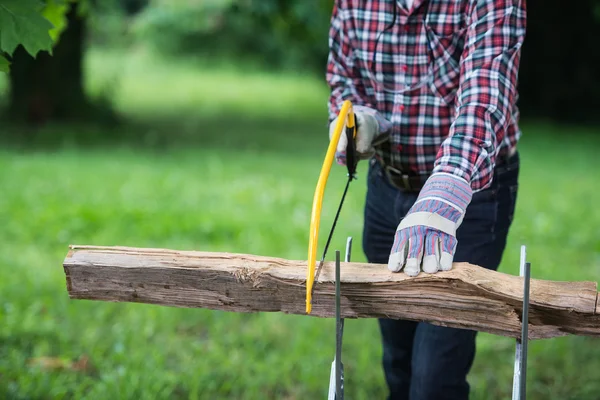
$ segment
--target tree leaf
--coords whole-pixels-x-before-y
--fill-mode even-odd
[[[10,63],[4,56],[0,55],[0,72],[3,72],[8,73],[10,68]]]
[[[47,20],[51,22],[54,27],[49,32],[49,33],[54,43],[58,38],[67,25],[66,13],[69,9],[69,5],[65,1],[57,0],[47,0],[46,5],[43,10],[42,14]]]
[[[25,49],[31,56],[35,57],[40,50],[47,50],[51,55],[53,42],[49,32],[54,27],[41,13],[43,4],[36,0],[0,0],[0,49],[12,55],[17,45],[22,44]]]

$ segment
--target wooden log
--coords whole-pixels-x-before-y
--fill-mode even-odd
[[[305,315],[305,284],[306,262],[254,255],[140,248],[84,246],[71,246],[63,264],[69,298],[121,302],[134,302],[179,307],[189,307],[238,312],[279,312]],[[402,273],[391,273],[384,264],[343,263],[341,267],[341,310],[344,318],[388,318],[426,321],[437,325],[470,329],[514,338],[520,336],[523,287],[523,278],[489,270],[466,263],[455,263],[451,271],[409,277]],[[536,339],[569,335],[600,336],[600,309],[596,282],[561,282],[531,279],[529,322],[529,338]],[[326,262],[315,287],[311,317],[335,317],[334,262]]]

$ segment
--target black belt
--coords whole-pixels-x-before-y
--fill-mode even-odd
[[[419,192],[422,188],[429,177],[429,174],[425,175],[419,175],[413,172],[409,174],[402,171],[390,165],[385,164],[379,157],[375,157],[376,162],[378,162],[383,172],[384,176],[390,184],[398,189],[409,192]]]
[[[421,175],[413,172],[406,173],[396,168],[386,164],[378,157],[374,157],[374,160],[379,163],[385,177],[390,184],[400,190],[408,192],[419,192],[422,188],[431,174],[425,174]],[[499,157],[496,164],[496,168],[512,163],[514,159],[518,159],[518,153],[508,157]]]

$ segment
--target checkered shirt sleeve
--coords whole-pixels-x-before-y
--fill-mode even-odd
[[[328,106],[329,114],[329,122],[333,121],[338,115],[342,105],[345,100],[350,100],[353,104],[373,108],[373,104],[368,101],[365,87],[353,56],[352,45],[354,30],[350,28],[350,19],[345,15],[348,11],[348,7],[345,0],[336,0],[333,6],[329,35],[329,52],[326,75],[326,78],[331,88]]]
[[[448,136],[442,143],[435,163],[434,172],[448,172],[462,177],[471,183],[472,190],[476,191],[486,188],[491,183],[497,150],[509,127],[517,94],[517,78],[521,47],[524,39],[526,27],[525,14],[521,0],[485,1],[481,0],[472,3],[466,37],[465,46],[460,62],[460,83],[457,93],[456,113]]]

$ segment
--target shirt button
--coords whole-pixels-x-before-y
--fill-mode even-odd
[[[408,70],[408,66],[407,65],[403,65],[402,68],[402,70],[406,72]]]
[[[404,111],[405,107],[404,105],[400,105],[399,107],[400,111]]]

